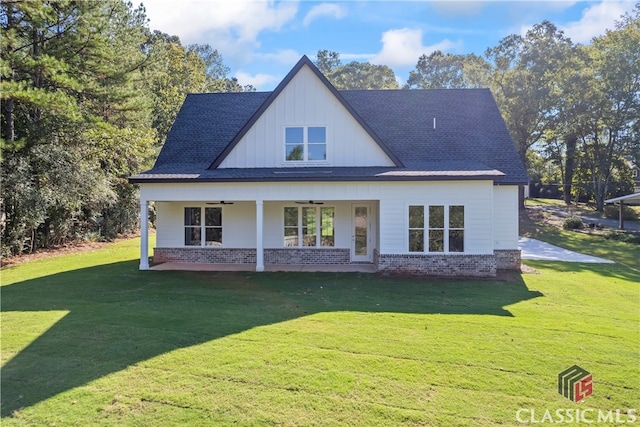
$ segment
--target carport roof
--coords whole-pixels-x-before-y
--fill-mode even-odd
[[[635,193],[622,196],[605,200],[606,205],[607,204],[615,203],[619,203],[621,202],[628,205],[640,205],[640,192],[637,193]]]

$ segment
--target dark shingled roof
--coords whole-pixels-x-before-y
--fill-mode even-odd
[[[373,167],[333,168],[329,167],[224,169],[214,168],[230,150],[229,145],[241,137],[246,124],[254,119],[271,99],[276,92],[226,93],[188,95],[175,121],[153,169],[131,177],[130,181],[135,183],[154,182],[222,182],[234,181],[255,182],[263,181],[410,180],[490,179],[503,184],[527,183],[528,177],[489,89],[374,90],[335,91],[353,112],[354,116],[385,150],[389,150],[402,165],[398,167]]]

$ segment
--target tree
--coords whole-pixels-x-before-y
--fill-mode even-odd
[[[376,65],[366,62],[359,62],[353,61],[343,66],[338,53],[325,50],[319,50],[316,59],[316,64],[318,68],[337,89],[363,89],[367,90],[380,89],[398,89],[398,84],[394,72],[388,66],[382,65]]]
[[[492,65],[491,85],[499,107],[516,145],[517,150],[523,163],[527,165],[527,152],[531,146],[540,141],[548,130],[553,128],[554,118],[558,108],[558,99],[553,96],[554,86],[574,44],[558,28],[547,20],[527,31],[526,36],[512,35],[501,40],[499,46],[486,50],[486,55]]]
[[[640,104],[640,3],[635,8],[635,15],[627,14],[617,24],[615,30],[609,31],[603,36],[595,38],[590,46],[585,47],[588,55],[588,68],[591,74],[586,84],[589,89],[586,94],[588,102],[588,108],[583,117],[581,139],[586,165],[590,172],[597,209],[602,212],[614,172],[621,167],[615,167],[626,153],[636,151],[640,143],[637,131],[639,126]]]
[[[334,71],[338,68],[342,66],[341,61],[337,52],[331,52],[327,50],[320,50],[317,52],[315,64],[322,73],[326,75]]]
[[[2,253],[6,255],[62,242],[96,229],[106,235],[110,232],[93,224],[116,209],[136,213],[135,200],[123,198],[132,191],[125,178],[141,167],[153,139],[148,115],[149,99],[140,84],[140,70],[148,59],[140,49],[148,34],[144,10],[118,0],[101,2],[3,2],[0,7],[2,28],[1,87],[3,104],[2,117],[2,137],[3,141],[2,176]],[[99,150],[91,141],[100,140]],[[129,129],[140,129],[130,134]],[[117,163],[119,167],[107,167]]]
[[[398,85],[393,71],[388,66],[382,65],[374,65],[367,62],[359,62],[353,61],[334,70],[327,77],[337,89],[362,89],[366,90],[381,89],[398,89]]]
[[[489,63],[481,57],[474,54],[464,55],[444,54],[440,51],[435,51],[428,56],[423,54],[419,59],[415,69],[411,71],[405,88],[414,89],[447,88],[480,88],[489,86],[489,77],[491,69]]]

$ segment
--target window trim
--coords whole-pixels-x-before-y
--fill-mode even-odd
[[[190,248],[220,248],[224,247],[224,235],[223,231],[224,227],[224,206],[213,206],[215,207],[199,205],[185,205],[183,208],[183,222],[182,226],[183,234],[183,247]],[[185,224],[185,216],[184,216],[186,209],[200,209],[200,224],[196,226]],[[196,245],[187,245],[185,232],[187,228],[200,229],[200,244]],[[206,209],[220,209],[220,225],[206,225]],[[221,234],[221,240],[220,245],[207,245],[206,233],[208,229],[219,229]]]
[[[331,205],[313,206],[315,205],[303,205],[299,206],[285,205],[282,210],[282,216],[283,248],[292,248],[303,249],[307,248],[316,249],[334,249],[336,242],[336,227],[335,214],[336,210],[335,206]],[[305,246],[303,229],[309,228],[303,225],[303,209],[310,208],[315,210],[316,219],[315,230],[315,245],[311,246]],[[297,209],[297,226],[287,226],[285,223],[285,210],[292,208]],[[332,227],[323,227],[322,222],[322,209],[333,209],[333,218]],[[286,229],[293,229],[293,228],[297,229],[297,245],[293,246],[287,246],[285,240],[287,236],[285,232]],[[333,245],[322,245],[322,231],[333,228]]]
[[[407,205],[405,212],[406,212],[406,246],[408,254],[463,254],[468,253],[466,249],[467,245],[467,233],[465,233],[467,220],[467,213],[466,205],[462,204],[435,204],[412,203]],[[429,236],[431,230],[436,231],[442,231],[443,239],[443,251],[429,251]],[[439,207],[443,206],[444,222],[443,227],[430,227],[430,207]],[[450,209],[455,206],[461,206],[463,209],[463,227],[450,227]],[[450,240],[450,233],[453,231],[462,231],[463,238],[463,251],[451,251],[449,242]],[[412,207],[421,207],[423,210],[423,222],[422,227],[410,227],[410,211]],[[423,251],[411,251],[410,240],[411,231],[422,231],[423,240],[422,245]]]
[[[329,152],[328,136],[329,134],[327,125],[287,125],[283,127],[283,140],[282,145],[283,149],[283,153],[282,157],[284,165],[324,165],[328,164]],[[302,144],[303,148],[303,160],[287,160],[287,144],[286,136],[288,128],[303,128],[303,140]],[[324,144],[320,143],[309,143],[309,136],[308,134],[309,128],[325,128],[325,140]],[[309,145],[325,145],[325,159],[321,160],[307,160],[309,153]]]

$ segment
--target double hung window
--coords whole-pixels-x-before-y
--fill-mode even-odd
[[[313,162],[326,161],[327,157],[327,150],[326,127],[285,127],[285,160],[288,162]]]
[[[427,206],[417,205],[413,205],[409,207],[409,233],[408,240],[409,252],[427,252],[431,253],[446,252],[464,252],[464,206],[458,205],[445,206],[443,205],[433,205]]]
[[[184,207],[184,242],[185,246],[222,246],[222,207]]]

